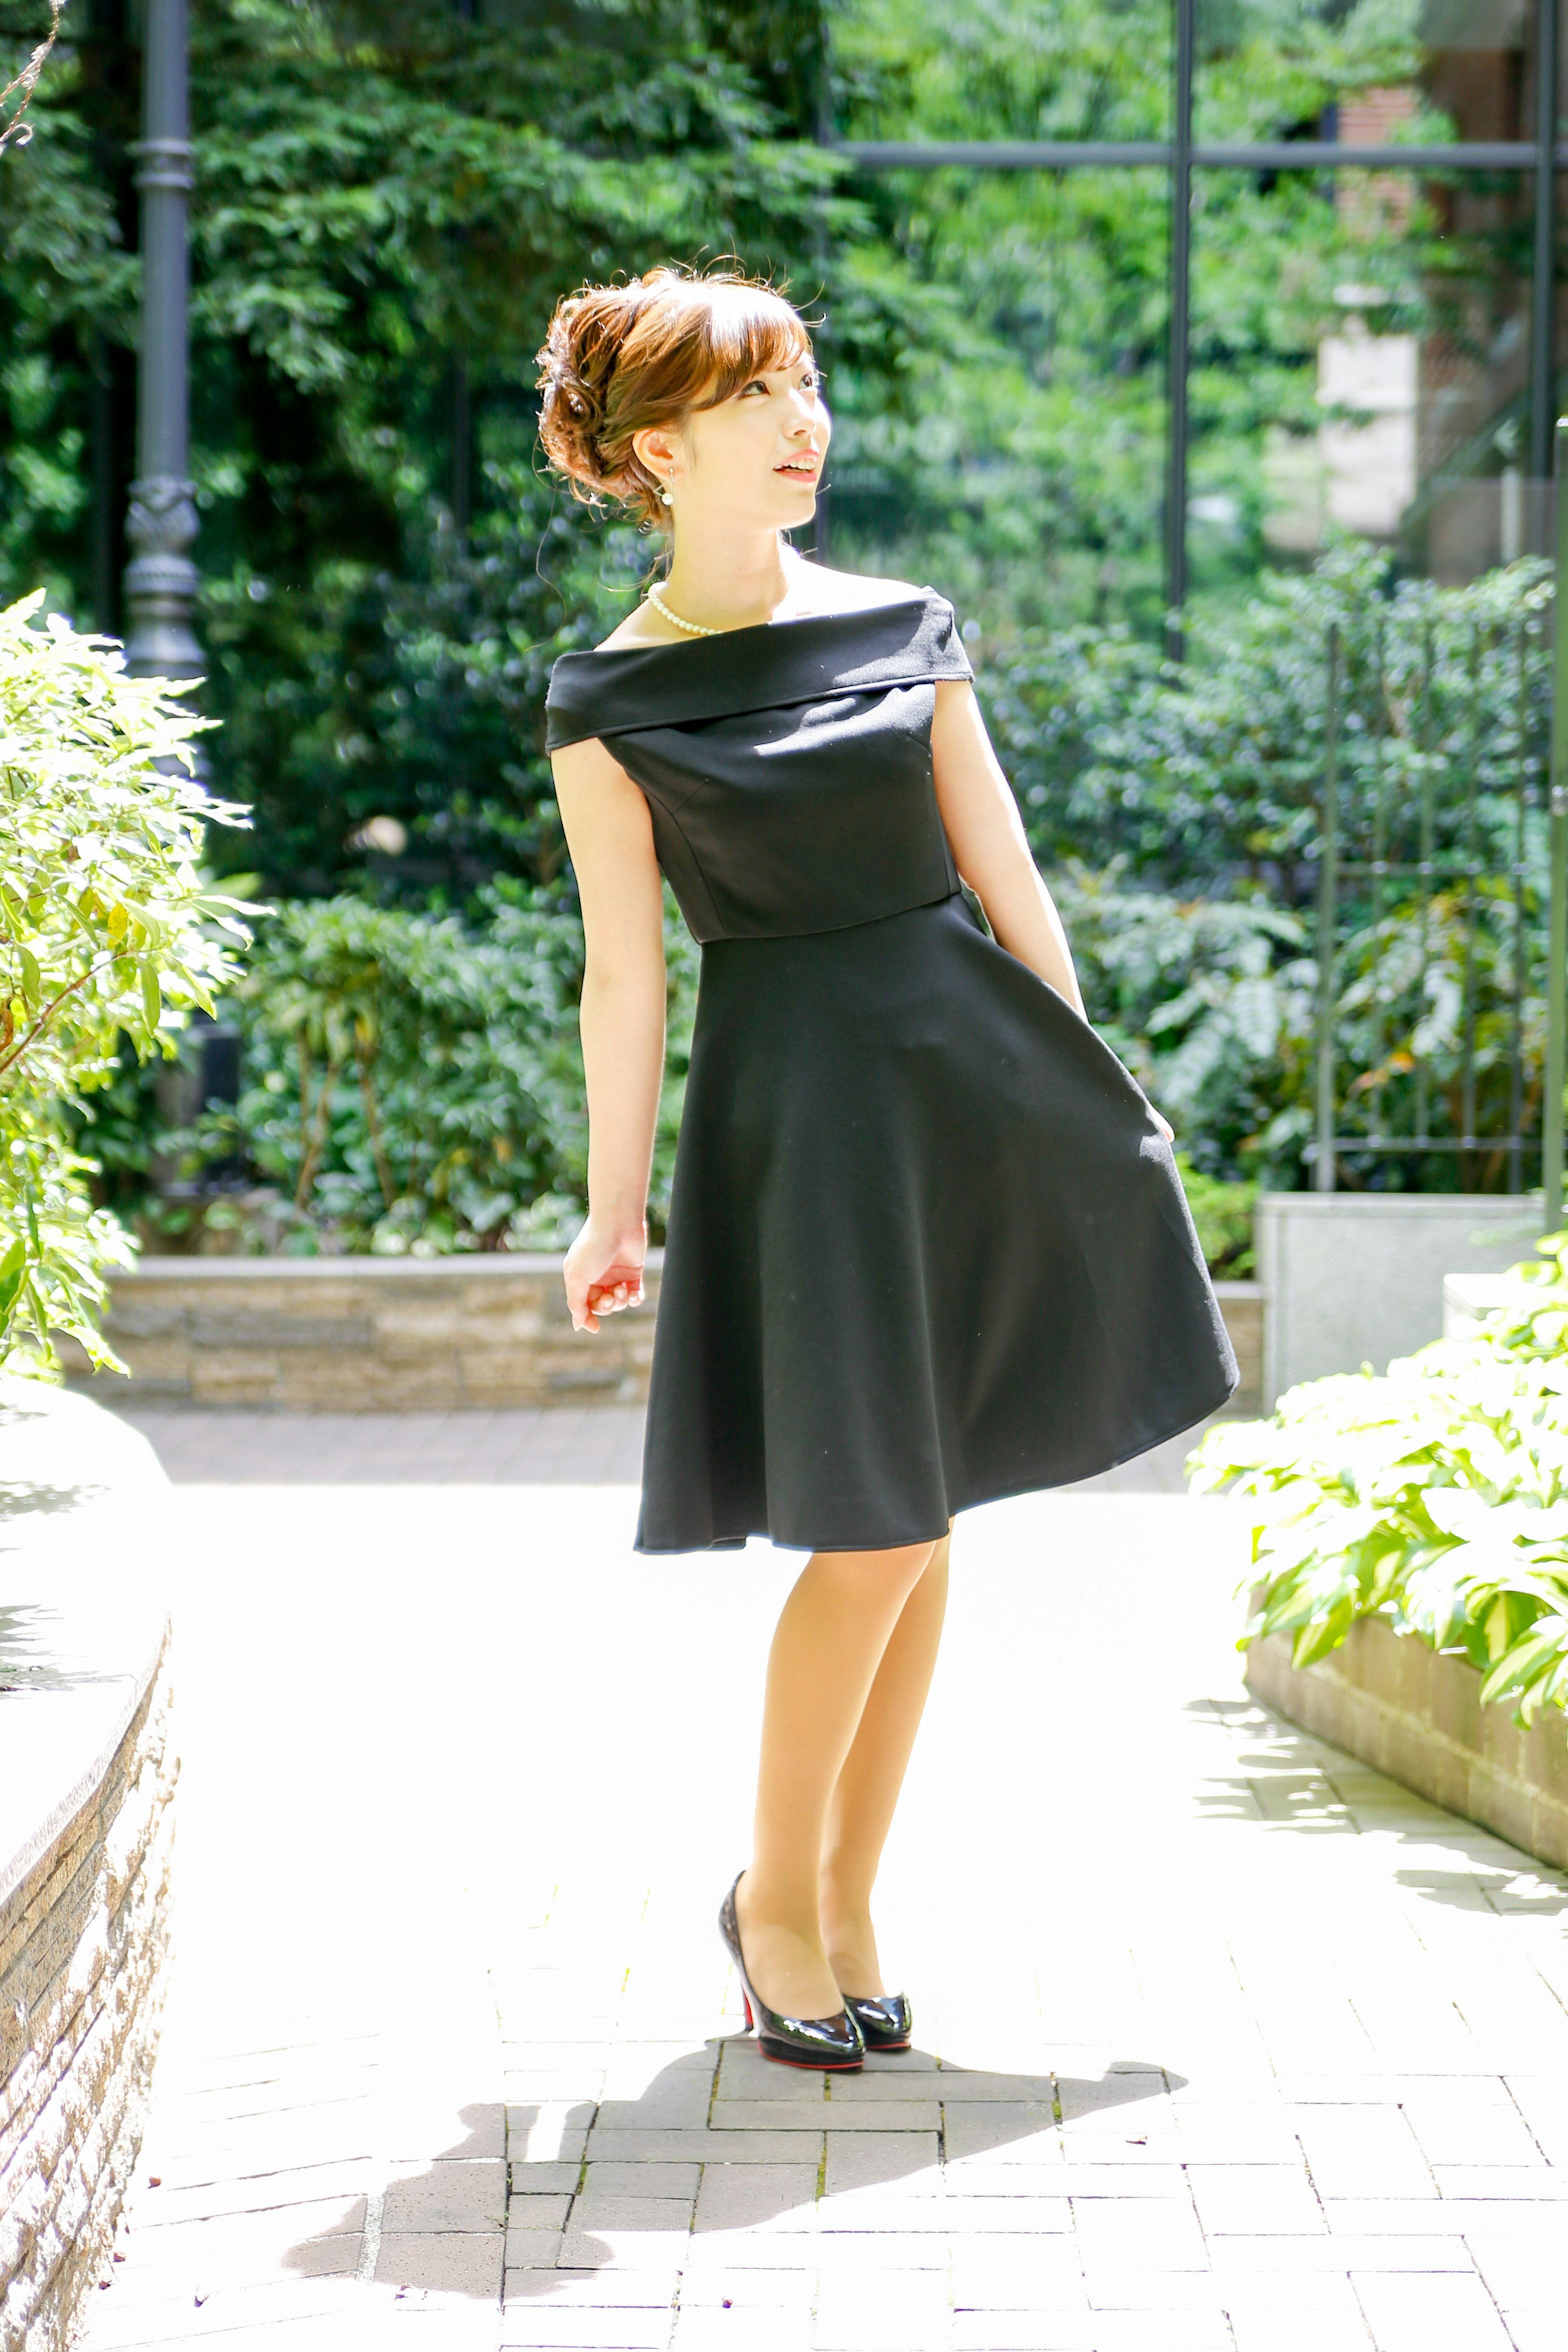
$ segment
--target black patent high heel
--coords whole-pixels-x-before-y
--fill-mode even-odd
[[[910,2049],[912,2037],[912,2007],[905,1994],[883,1995],[873,1997],[845,1996],[846,2010],[859,2027],[868,2051],[897,2052]]]
[[[742,1873],[725,1898],[719,1916],[720,1932],[740,1977],[748,2030],[754,2030],[762,2055],[774,2063],[799,2067],[834,2071],[859,2070],[863,2063],[867,2042],[848,2006],[833,2017],[805,2020],[787,2017],[772,2010],[761,2000],[748,1977],[741,1941],[735,1896]]]

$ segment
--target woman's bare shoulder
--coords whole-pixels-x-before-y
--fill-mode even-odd
[[[820,613],[852,612],[919,597],[927,593],[922,587],[900,579],[843,572],[801,558],[794,568],[798,585],[796,594],[803,608]]]

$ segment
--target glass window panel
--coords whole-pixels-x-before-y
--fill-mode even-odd
[[[837,136],[858,139],[1152,140],[1169,135],[1171,17],[1169,0],[954,0],[937,9],[926,0],[843,0],[830,15],[834,126]]]
[[[1459,583],[1537,544],[1544,520],[1539,490],[1527,480],[1531,175],[1501,173],[1448,178],[1367,172],[1255,173],[1208,169],[1194,175],[1189,553],[1194,594],[1211,597],[1239,590],[1261,562],[1306,562],[1340,530],[1383,543],[1412,570]]]
[[[1161,539],[1164,457],[1168,182],[1163,171],[1073,171],[1062,173],[940,171],[868,175],[859,184],[877,232],[850,254],[824,303],[831,324],[822,350],[836,430],[827,472],[830,559],[859,572],[931,581],[987,630],[1124,616],[1156,629],[1163,608]],[[903,341],[889,397],[888,337]]]
[[[1532,139],[1535,0],[1198,0],[1194,135],[1201,141],[1331,139],[1355,143]]]

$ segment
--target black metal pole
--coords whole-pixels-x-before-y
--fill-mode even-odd
[[[1568,1082],[1568,597],[1563,591],[1568,573],[1568,417],[1557,422],[1555,439],[1557,471],[1552,695],[1548,810],[1549,919],[1546,980],[1547,1031],[1542,1127],[1544,1230],[1554,1233],[1562,1223],[1564,1158],[1564,1088]]]
[[[1168,438],[1165,518],[1165,572],[1168,652],[1173,659],[1181,660],[1185,644],[1181,616],[1187,588],[1186,556],[1193,91],[1196,0],[1173,0],[1173,63],[1170,252],[1170,319],[1167,396]]]
[[[1530,477],[1542,486],[1553,472],[1554,284],[1555,270],[1556,153],[1559,0],[1537,0],[1536,203],[1534,222],[1531,323]],[[1547,545],[1544,491],[1536,492],[1538,547]]]
[[[127,662],[133,675],[197,675],[204,667],[193,624],[198,577],[188,551],[198,530],[194,486],[188,477],[188,202],[193,174],[189,131],[187,0],[146,0],[143,67],[143,135],[138,152],[143,278],[138,378],[137,478],[131,486],[127,536],[135,552],[126,570]]]

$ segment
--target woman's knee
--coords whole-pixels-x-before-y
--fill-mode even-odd
[[[863,1588],[868,1584],[878,1590],[910,1591],[925,1571],[940,1546],[937,1542],[929,1542],[863,1551],[819,1554],[817,1558],[846,1580]]]

